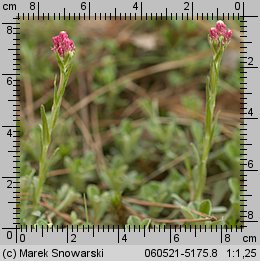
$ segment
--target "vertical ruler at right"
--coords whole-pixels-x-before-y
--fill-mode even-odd
[[[260,79],[258,64],[260,55],[259,50],[260,43],[255,30],[258,20],[258,16],[250,16],[244,15],[244,2],[243,4],[243,16],[240,20],[240,71],[240,107],[241,111],[240,116],[241,123],[240,124],[240,163],[241,168],[240,171],[240,190],[241,194],[240,203],[240,217],[243,221],[244,227],[247,227],[251,232],[256,231],[259,226],[258,219],[260,215],[259,208],[255,208],[260,197],[260,190],[258,187],[260,183],[259,166],[258,158],[260,154],[260,141],[259,137],[260,133],[259,119],[260,105],[259,99],[260,95],[260,90],[258,86]],[[254,223],[253,227],[250,223]]]

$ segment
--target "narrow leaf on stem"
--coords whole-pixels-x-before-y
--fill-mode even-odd
[[[41,112],[42,128],[42,136],[43,146],[44,146],[50,143],[50,138],[48,122],[46,116],[44,105],[41,105],[40,112]]]

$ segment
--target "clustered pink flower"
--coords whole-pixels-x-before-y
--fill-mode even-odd
[[[232,35],[232,30],[230,29],[227,30],[224,22],[219,20],[218,22],[217,20],[216,26],[211,28],[209,32],[209,37],[210,35],[211,40],[216,41],[220,40],[221,44],[226,44],[230,42]]]
[[[225,39],[227,42],[231,40],[232,36],[232,30],[230,29],[227,31],[226,32],[224,35]]]
[[[224,22],[220,20],[216,22],[216,29],[220,35],[224,35],[226,32],[226,26]]]
[[[214,27],[211,28],[209,33],[212,40],[215,39],[213,40],[217,40],[219,36],[218,34],[218,30]]]
[[[54,47],[53,46],[52,51],[57,51],[60,57],[64,57],[64,55],[70,52],[74,52],[75,51],[75,47],[73,41],[70,39],[69,39],[68,35],[65,31],[61,31],[58,36],[54,36],[52,39]]]

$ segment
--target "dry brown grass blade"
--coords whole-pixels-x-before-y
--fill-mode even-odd
[[[46,202],[47,201],[44,201],[40,203],[41,206],[46,208],[54,213],[58,216],[60,217],[70,224],[72,223],[71,219],[69,215],[61,212],[57,210]]]
[[[91,150],[92,151],[94,151],[96,155],[99,153],[99,148],[97,144],[91,134],[89,130],[78,114],[74,114],[73,116],[75,120],[75,122],[77,126],[80,130],[81,131],[85,141],[88,146]],[[62,105],[65,109],[69,109],[70,107],[69,103],[63,97]],[[105,166],[102,163],[101,164],[98,158],[96,162],[97,166],[98,172]]]
[[[91,149],[91,150],[95,151],[95,146],[93,138],[87,127],[81,119],[76,113],[74,116],[75,122],[77,126],[80,130],[81,131],[83,136],[86,143]],[[70,108],[70,104],[63,98],[62,106],[67,110]]]
[[[37,109],[39,109],[41,105],[47,103],[53,96],[53,89],[50,90],[41,96],[38,100],[34,101],[33,105],[33,109],[34,113]],[[28,116],[28,112],[29,113],[27,109],[26,108],[26,104],[25,107],[23,111],[24,111],[24,115],[27,116]]]
[[[84,98],[73,106],[65,113],[65,118],[75,113],[88,104],[95,100],[98,96],[102,95],[111,90],[130,81],[134,81],[147,76],[183,67],[192,64],[190,63],[195,63],[204,58],[208,57],[211,53],[208,51],[204,51],[199,53],[180,60],[166,62],[145,68],[128,74],[119,78],[115,81],[111,83],[100,88]]]
[[[144,183],[145,183],[155,178],[161,174],[169,169],[170,169],[182,162],[187,156],[188,154],[186,153],[182,155],[169,162],[168,163],[163,165],[153,172],[146,177],[145,178]]]
[[[78,82],[79,86],[78,91],[78,96],[80,100],[80,97],[86,97],[84,96],[88,95],[88,91],[89,87],[82,72],[78,72],[77,77]],[[82,120],[85,124],[88,129],[90,125],[89,122],[89,108],[86,106],[84,106],[80,111],[80,116]],[[89,149],[88,144],[87,145],[84,141],[83,146],[83,153]]]
[[[25,106],[25,114],[27,115],[28,119],[28,125],[31,126],[34,124],[35,120],[34,112],[33,101],[33,92],[32,87],[31,80],[29,76],[30,75],[25,75],[24,80],[24,85],[25,101],[26,105]]]
[[[165,203],[153,202],[136,199],[134,198],[125,197],[122,199],[126,201],[126,202],[135,204],[145,206],[158,207],[172,209],[181,209],[181,206],[179,205]],[[189,209],[189,211],[195,214],[205,218],[211,221],[216,221],[217,219],[216,217],[208,215],[204,213],[191,209]]]
[[[69,170],[65,168],[66,169],[60,169],[49,171],[49,173],[48,177],[52,177],[57,176],[69,174]]]
[[[149,218],[149,217],[145,215],[138,212],[130,207],[130,206],[125,204],[124,207],[129,213],[131,215],[136,216],[141,219],[144,220],[142,219],[148,218]]]
[[[151,220],[156,223],[174,224],[192,223],[199,222],[214,221],[217,220],[213,217],[200,218],[194,219],[161,219],[151,218],[138,212],[134,210],[130,207],[129,206],[125,206],[125,208],[130,214],[138,217],[142,220],[147,218]]]
[[[156,219],[152,218],[152,221],[158,223],[174,224],[175,223],[179,224],[182,223],[192,223],[201,222],[212,221],[216,221],[216,219],[214,218],[204,218],[188,219]]]
[[[128,201],[126,202],[135,204],[139,205],[146,206],[158,207],[174,209],[180,209],[180,207],[181,206],[172,204],[164,203],[153,202],[141,200],[134,198],[127,197],[123,197],[123,200]]]
[[[93,106],[91,106],[91,124],[93,131],[93,138],[95,142],[96,151],[97,155],[97,160],[99,164],[98,165],[100,170],[106,166],[105,157],[103,153],[103,147],[102,140],[100,136],[100,132],[98,114],[98,106],[97,106],[93,104]]]

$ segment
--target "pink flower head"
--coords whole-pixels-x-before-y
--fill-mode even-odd
[[[220,20],[218,22],[217,20],[216,26],[216,30],[217,30],[219,35],[224,35],[226,32],[226,26],[224,22]]]
[[[216,26],[211,28],[209,32],[209,34],[210,40],[214,42],[214,43],[220,45],[218,46],[225,45],[225,46],[230,42],[232,35],[232,30],[228,29],[227,31],[225,23],[222,21],[217,21]]]
[[[210,37],[213,41],[213,39],[216,40],[217,40],[219,36],[218,33],[217,29],[214,27],[212,27],[209,32]]]
[[[54,47],[53,46],[52,51],[57,51],[60,57],[64,57],[65,54],[70,53],[74,53],[75,49],[75,47],[73,42],[70,38],[69,40],[68,34],[64,31],[61,31],[58,36],[54,36],[52,39]]]
[[[231,40],[232,36],[232,31],[230,28],[229,30],[225,32],[224,37],[225,42],[229,42]]]

